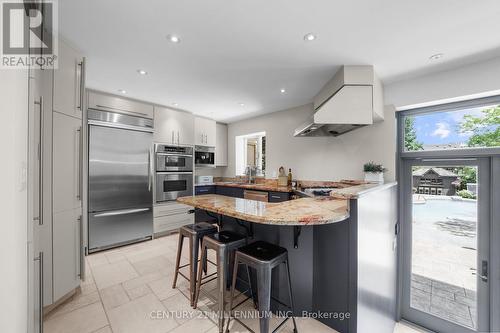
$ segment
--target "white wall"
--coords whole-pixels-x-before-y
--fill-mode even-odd
[[[228,129],[228,165],[225,175],[232,178],[235,174],[235,136],[248,134],[262,131],[266,131],[266,178],[272,178],[273,171],[277,171],[280,166],[291,168],[294,178],[305,180],[322,180],[363,179],[362,165],[366,162],[372,160],[383,164],[389,169],[385,178],[392,181],[395,177],[395,135],[395,110],[391,107],[385,109],[385,121],[368,127],[361,128],[338,137],[295,138],[292,133],[296,127],[305,121],[307,117],[312,111],[312,105],[304,106],[265,115],[229,124]]]
[[[370,159],[383,164],[389,169],[385,176],[387,180],[395,179],[396,130],[395,126],[394,107],[399,110],[500,94],[500,58],[495,58],[490,60],[472,64],[411,79],[390,83],[384,87],[385,105],[392,105],[386,108],[384,122],[359,129],[336,138],[294,138],[292,135],[294,128],[305,120],[308,114],[312,113],[311,105],[304,106],[252,118],[229,124],[228,131],[228,165],[224,176],[235,176],[235,153],[234,136],[260,131],[266,131],[267,178],[272,178],[273,172],[282,165],[286,168],[291,168],[296,179],[321,180],[337,180],[343,178],[363,178],[362,164]]]
[[[386,85],[384,89],[385,95],[385,104],[394,104],[398,110],[462,100],[495,95],[500,94],[500,57],[486,61],[476,63],[450,70],[435,73],[408,80],[400,81]]]
[[[0,332],[27,332],[27,325],[27,195],[27,179],[28,109],[28,80],[27,71],[10,69],[11,70],[0,70],[0,118],[2,122],[2,129],[0,133],[0,140],[2,159],[0,174],[0,199],[2,238],[0,245],[0,266],[2,271],[0,281]]]

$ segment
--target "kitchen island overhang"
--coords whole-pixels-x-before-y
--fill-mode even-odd
[[[396,183],[380,185],[367,184],[349,189],[339,189],[326,198],[303,198],[277,203],[270,203],[211,194],[178,198],[178,202],[204,210],[217,217],[224,230],[230,230],[249,235],[249,242],[262,240],[288,248],[296,316],[310,315],[340,332],[363,332],[367,331],[392,332],[396,314],[396,236],[394,232],[397,221],[396,196]],[[280,300],[287,300],[286,276],[282,270],[277,269],[273,276],[273,294]],[[272,310],[282,310],[277,302]],[[298,241],[297,228],[301,236]]]

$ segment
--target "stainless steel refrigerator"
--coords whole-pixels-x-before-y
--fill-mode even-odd
[[[151,238],[153,231],[153,217],[152,206],[153,202],[152,165],[152,120],[148,119],[101,111],[89,110],[89,147],[88,222],[89,252],[94,252]]]

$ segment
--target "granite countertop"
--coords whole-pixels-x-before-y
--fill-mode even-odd
[[[369,183],[353,186],[333,189],[330,193],[331,197],[339,199],[356,199],[365,194],[372,191],[377,190],[381,190],[385,188],[393,186],[397,184],[396,182],[389,182],[383,184],[373,183]]]
[[[338,199],[331,197],[309,198],[303,198],[276,203],[264,202],[213,194],[206,195],[181,197],[176,200],[184,204],[219,214],[257,223],[279,225],[317,225],[333,223],[343,221],[349,217],[349,202],[345,199]]]
[[[276,192],[286,192],[290,193],[293,192],[292,187],[286,186],[280,186],[269,184],[262,183],[252,184],[243,183],[235,182],[215,182],[207,184],[195,184],[195,186],[206,186],[215,185],[219,186],[232,187],[248,189],[253,190],[269,191]]]

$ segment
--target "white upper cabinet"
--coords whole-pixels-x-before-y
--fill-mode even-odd
[[[215,147],[216,145],[216,122],[210,119],[199,117],[195,117],[195,134],[194,132],[195,138],[195,145]]]
[[[53,110],[74,117],[82,118],[84,87],[84,64],[83,57],[75,50],[66,44],[62,42],[59,43],[58,68],[54,70],[53,83]]]
[[[153,105],[129,99],[123,98],[113,95],[106,94],[101,92],[89,91],[88,96],[88,108],[97,109],[112,112],[125,114],[133,116],[148,118],[153,119]]]
[[[158,107],[154,106],[154,142],[182,145],[194,145],[194,116],[190,113],[182,111],[179,111],[163,107]]]
[[[216,166],[227,166],[228,158],[228,129],[226,124],[216,123],[216,153],[215,158],[216,162]]]

